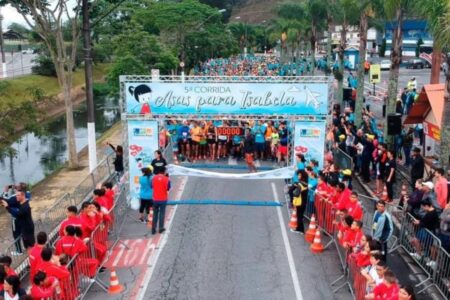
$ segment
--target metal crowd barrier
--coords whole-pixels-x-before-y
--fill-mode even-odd
[[[354,169],[353,162],[353,158],[339,148],[334,148],[332,149],[333,157],[333,161],[336,166],[340,169],[348,169],[352,170]]]
[[[415,223],[415,219],[409,212],[405,217],[402,224],[397,246],[389,251],[392,252],[400,248],[401,248],[411,257],[427,276],[428,277],[415,286],[419,287],[425,285],[419,293],[433,286],[439,287],[433,279],[436,275],[437,267],[437,257],[436,253],[441,249],[441,251],[446,252],[442,248],[440,239],[433,233],[427,229],[421,227]],[[445,266],[445,255],[441,255],[441,260],[442,258]],[[440,269],[441,273],[446,271]]]
[[[66,208],[71,205],[75,205],[79,207],[85,201],[91,198],[91,194],[97,185],[112,178],[114,171],[113,167],[110,161],[114,154],[115,153],[110,153],[107,157],[100,162],[95,170],[91,173],[74,189],[73,193],[66,193],[41,215],[39,219],[35,220],[35,233],[42,231],[46,231],[50,243],[54,244],[58,237],[59,224],[66,218]],[[29,272],[29,265],[28,256],[21,242],[21,236],[4,249],[3,253],[8,255],[12,252],[17,250],[17,244],[21,245],[23,255],[11,255],[13,261],[10,267],[14,268],[21,279],[25,278]]]

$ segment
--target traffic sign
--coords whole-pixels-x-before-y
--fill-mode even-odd
[[[370,83],[374,84],[382,82],[381,81],[381,68],[379,64],[372,64],[370,67],[369,77],[370,81]]]

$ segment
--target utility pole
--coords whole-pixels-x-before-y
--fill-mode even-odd
[[[1,50],[2,66],[2,77],[5,78],[7,77],[7,67],[5,54],[3,36],[3,29],[2,25],[3,17],[0,10],[0,46]]]
[[[93,78],[92,57],[91,38],[89,12],[89,0],[82,0],[83,30],[84,59],[85,67],[85,89],[86,93],[87,113],[88,146],[89,160],[89,168],[90,172],[93,172],[97,165],[96,140],[95,129],[94,101],[93,96]]]

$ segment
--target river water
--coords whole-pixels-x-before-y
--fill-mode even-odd
[[[24,182],[29,184],[33,184],[41,180],[54,171],[67,161],[66,130],[65,116],[61,116],[50,121],[46,126],[46,132],[44,136],[38,137],[31,133],[24,133],[12,146],[16,151],[15,157],[6,157],[0,160],[0,187],[13,183]],[[95,110],[96,132],[97,138],[120,119],[120,112],[117,98],[102,96],[95,96]],[[81,105],[74,107],[74,113],[75,131],[77,150],[79,151],[87,145],[87,111],[85,101]]]

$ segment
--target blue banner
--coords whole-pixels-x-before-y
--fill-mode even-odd
[[[299,153],[303,154],[308,162],[312,159],[319,161],[319,169],[323,168],[325,145],[326,125],[325,121],[316,122],[302,121],[295,122],[294,137],[294,143],[293,160],[295,163],[295,155]]]
[[[328,111],[328,83],[312,83],[308,84],[296,83],[179,83],[162,82],[148,83],[134,83],[126,82],[125,87],[125,109],[128,114],[225,114],[278,115],[282,114],[291,115],[326,115]]]
[[[154,157],[154,152],[159,149],[158,146],[158,125],[157,121],[142,121],[130,120],[127,122],[128,126],[128,144],[129,164],[130,194],[131,198],[139,198],[140,187],[139,183],[139,179],[142,174],[141,169],[150,165]]]

